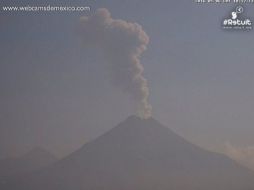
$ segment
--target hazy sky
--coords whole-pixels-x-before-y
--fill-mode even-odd
[[[65,155],[81,146],[86,142],[105,132],[127,117],[135,112],[135,106],[129,96],[111,84],[110,74],[101,53],[92,48],[88,50],[83,47],[78,29],[80,16],[92,14],[97,8],[105,7],[111,12],[113,18],[122,19],[141,24],[150,38],[148,48],[144,53],[141,61],[145,69],[144,73],[150,88],[150,102],[153,107],[153,116],[161,122],[186,138],[195,143],[210,149],[221,150],[230,144],[230,148],[239,147],[239,152],[254,146],[254,90],[253,86],[254,78],[254,56],[253,52],[254,44],[253,30],[249,32],[240,31],[236,32],[224,31],[220,26],[223,18],[230,16],[232,10],[237,6],[233,4],[218,5],[210,4],[199,5],[190,0],[179,1],[153,0],[119,0],[61,1],[46,0],[42,5],[56,5],[91,6],[91,12],[73,13],[6,13],[0,12],[0,147],[0,158],[21,153],[39,145],[44,147],[59,155]],[[245,10],[244,15],[254,20],[254,8],[253,4],[244,5]],[[35,1],[24,0],[18,4],[29,5],[40,5]]]

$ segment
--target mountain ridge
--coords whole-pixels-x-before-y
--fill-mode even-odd
[[[21,190],[31,190],[35,189],[40,190],[67,190],[71,189],[82,190],[130,190],[150,190],[154,189],[165,190],[171,189],[192,190],[203,189],[210,190],[214,189],[221,190],[254,190],[254,185],[253,180],[254,173],[238,164],[229,158],[221,154],[210,152],[190,143],[178,135],[168,128],[162,125],[156,120],[152,118],[146,119],[142,119],[135,116],[131,116],[101,136],[86,144],[78,150],[65,158],[45,169],[31,175],[9,181],[3,190]]]
[[[13,157],[0,160],[0,177],[5,177],[15,175],[20,175],[26,173],[32,172],[39,169],[51,164],[58,160],[53,154],[46,150],[40,147],[36,147],[24,154],[18,157]]]

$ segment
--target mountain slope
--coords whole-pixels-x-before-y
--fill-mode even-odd
[[[172,190],[194,190],[203,189],[210,190],[214,189],[219,190],[254,190],[254,184],[253,182],[254,174],[227,157],[223,155],[204,150],[188,142],[176,134],[153,119],[144,120],[134,116],[132,116],[105,134],[91,142],[85,145],[80,149],[69,156],[48,168],[39,172],[20,178],[12,179],[6,182],[2,189],[7,190],[31,190],[35,189],[40,190],[66,190],[70,189],[81,190],[148,190],[152,189],[165,190],[171,189]]]
[[[9,158],[2,160],[0,160],[0,178],[3,177],[15,175],[18,175],[26,173],[31,172],[44,167],[51,164],[56,161],[57,161],[57,158],[47,151],[39,147],[37,147],[22,156],[15,158]]]

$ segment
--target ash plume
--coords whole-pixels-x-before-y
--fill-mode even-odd
[[[88,17],[85,16],[80,18],[81,31],[85,46],[89,47],[91,46],[95,46],[102,49],[105,54],[106,59],[112,72],[113,82],[125,92],[129,93],[135,101],[138,106],[138,115],[143,118],[148,118],[151,116],[152,108],[148,101],[149,91],[147,81],[143,75],[143,66],[140,62],[140,58],[142,54],[146,49],[149,42],[149,38],[148,36],[139,24],[127,22],[126,21],[112,18],[110,13],[106,8],[96,10],[94,14]]]

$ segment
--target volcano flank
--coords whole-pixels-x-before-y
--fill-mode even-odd
[[[135,116],[131,116],[109,131],[96,139],[86,144],[78,150],[70,155],[54,164],[39,171],[27,175],[11,178],[0,185],[0,189],[5,190],[100,190],[193,190],[197,190],[201,189],[210,190],[254,190],[254,173],[238,164],[229,158],[223,155],[205,150],[189,142],[158,122],[154,118],[144,119]]]

